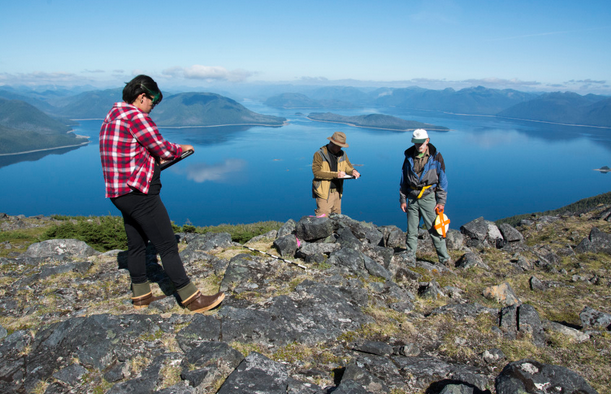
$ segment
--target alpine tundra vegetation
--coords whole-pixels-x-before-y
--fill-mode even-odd
[[[119,218],[28,217],[0,215],[0,392],[47,393],[89,392],[96,393],[156,392],[165,393],[509,393],[609,393],[611,359],[611,204],[574,204],[572,209],[532,215],[496,224],[480,217],[448,233],[447,242],[453,263],[450,267],[438,264],[428,231],[420,231],[417,257],[405,253],[405,233],[395,226],[379,226],[342,215],[248,225],[202,228],[189,225],[175,228],[183,261],[196,286],[204,291],[223,291],[228,295],[222,305],[206,314],[191,314],[178,303],[153,247],[148,250],[147,276],[168,297],[152,303],[147,309],[135,310],[131,304],[122,230]]]

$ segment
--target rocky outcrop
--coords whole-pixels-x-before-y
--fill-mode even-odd
[[[532,360],[512,361],[512,341],[526,341],[544,352],[558,335],[586,346],[599,333],[610,329],[611,318],[599,304],[584,308],[579,315],[581,326],[545,319],[545,308],[533,300],[539,295],[580,285],[609,287],[605,273],[569,272],[563,259],[575,259],[578,254],[561,254],[555,244],[526,245],[528,238],[558,222],[546,219],[518,226],[498,225],[480,218],[448,234],[448,246],[456,266],[439,265],[427,230],[420,231],[418,255],[405,251],[405,234],[395,226],[378,227],[340,214],[322,218],[308,217],[286,223],[278,230],[255,238],[246,245],[268,245],[262,254],[231,241],[230,234],[181,234],[181,256],[192,279],[203,288],[226,291],[227,297],[221,306],[207,315],[189,313],[178,304],[153,248],[147,254],[147,275],[169,297],[152,303],[149,308],[138,312],[131,308],[124,254],[117,251],[101,254],[74,240],[55,240],[34,244],[19,256],[0,259],[3,276],[0,286],[0,392],[87,392],[101,386],[108,393],[147,392],[176,393],[422,393],[489,393],[494,386],[497,393],[568,391],[595,392],[579,374],[563,366],[548,365]],[[588,281],[573,282],[574,275],[583,275]],[[605,253],[604,246],[587,252]]]
[[[531,394],[546,393],[573,393],[594,394],[596,392],[583,378],[564,367],[544,364],[531,360],[520,360],[507,365],[495,381],[496,394],[506,394],[527,393]]]

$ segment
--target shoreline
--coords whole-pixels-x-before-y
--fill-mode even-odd
[[[549,121],[539,120],[520,118],[506,117],[500,116],[493,114],[479,114],[457,113],[446,111],[437,110],[415,109],[412,108],[412,110],[428,112],[438,112],[451,115],[458,116],[484,117],[501,119],[522,121],[540,123],[573,127],[584,127],[602,129],[611,129],[611,126],[601,126],[582,124],[576,124],[555,122]]]
[[[405,132],[417,130],[415,128],[403,129],[397,129],[380,127],[359,125],[345,122],[334,121],[324,120],[313,119],[308,116],[306,116],[307,119],[318,122],[327,123],[342,124],[354,127],[365,128],[394,131],[401,132]],[[449,128],[442,130],[435,128],[427,128],[428,131],[436,131],[440,132],[451,131]]]
[[[78,147],[86,145],[90,143],[89,139],[88,141],[78,144],[58,147],[46,148],[28,151],[12,153],[0,153],[0,157],[8,156],[12,156],[26,154],[39,152],[48,151],[67,148],[74,147]]]
[[[157,124],[157,128],[171,129],[194,128],[222,127],[231,126],[252,126],[275,127],[280,127],[288,125],[290,121],[285,121],[280,125],[265,124],[255,123],[249,123],[231,124],[209,125],[180,126],[164,126]],[[103,121],[103,118],[97,119],[95,118],[90,119],[70,119],[76,121],[91,121],[98,120]]]
[[[282,127],[288,125],[290,121],[285,121],[280,125],[265,124],[255,123],[248,123],[232,124],[210,125],[204,125],[182,126],[169,126],[157,125],[158,128],[163,129],[174,129],[197,128],[205,128],[218,127],[241,126],[251,126],[274,127]]]

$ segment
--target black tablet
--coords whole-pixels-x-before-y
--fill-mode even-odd
[[[166,169],[179,162],[185,158],[193,154],[195,152],[192,150],[185,150],[181,155],[181,156],[173,160],[165,162],[164,163],[160,165],[160,170],[162,171]]]

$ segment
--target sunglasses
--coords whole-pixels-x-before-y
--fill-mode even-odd
[[[152,91],[142,84],[140,85],[149,95],[150,100],[151,99],[153,107],[154,106],[156,106],[161,100],[161,92],[154,93]]]

